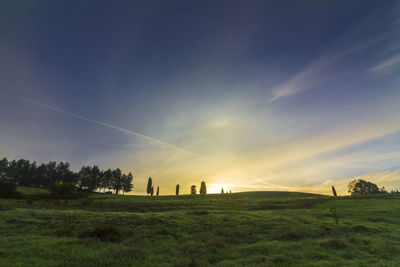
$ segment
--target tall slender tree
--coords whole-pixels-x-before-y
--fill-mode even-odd
[[[203,181],[201,182],[200,193],[201,195],[205,195],[207,193],[206,186],[205,182]]]
[[[332,188],[333,196],[336,197],[337,195],[336,191],[334,186],[332,186]]]
[[[153,178],[149,177],[147,185],[147,194],[150,195],[151,194],[152,186],[152,179]]]
[[[178,197],[179,193],[179,184],[177,184],[176,187],[176,194]]]
[[[224,189],[222,187],[221,192],[221,194],[224,194]]]
[[[159,196],[159,186],[157,186],[156,196]]]

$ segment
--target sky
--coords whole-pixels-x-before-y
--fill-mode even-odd
[[[69,161],[73,170],[79,170],[82,165],[98,165],[101,169],[116,168],[133,172],[133,194],[144,194],[148,177],[152,176],[153,184],[160,186],[160,194],[174,194],[176,184],[180,184],[182,193],[189,193],[191,185],[206,181],[208,192],[217,193],[223,188],[234,192],[274,190],[311,192],[328,194],[334,184],[339,194],[347,194],[347,182],[356,178],[366,179],[390,190],[400,188],[400,3],[396,1],[252,1],[49,1],[18,1],[6,0],[0,2],[0,157],[15,159],[23,158],[40,162]]]

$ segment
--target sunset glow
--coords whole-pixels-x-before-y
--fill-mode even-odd
[[[382,5],[378,3],[349,4],[339,8],[328,1],[313,5],[306,1],[295,8],[287,8],[282,4],[271,1],[249,3],[245,8],[235,5],[227,6],[202,2],[180,9],[161,2],[157,5],[122,2],[112,7],[113,12],[102,15],[109,8],[103,1],[94,7],[83,3],[70,14],[75,20],[68,20],[63,13],[72,5],[67,1],[60,3],[53,2],[46,6],[10,4],[0,12],[4,21],[1,38],[0,157],[32,159],[39,162],[68,161],[75,171],[83,165],[98,165],[103,169],[121,167],[123,171],[132,172],[134,188],[131,194],[145,194],[147,180],[150,175],[163,194],[174,194],[176,184],[181,184],[181,192],[189,193],[192,183],[199,188],[201,180],[207,182],[208,193],[219,193],[222,189],[235,192],[272,190],[328,193],[332,184],[344,185],[353,177],[368,177],[391,190],[400,185],[400,59],[400,4]],[[346,186],[338,186],[338,193],[346,195]],[[33,14],[41,13],[40,19]]]

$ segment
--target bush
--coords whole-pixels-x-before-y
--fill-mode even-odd
[[[83,232],[80,236],[80,237],[85,238],[94,238],[99,239],[102,241],[116,241],[120,239],[120,234],[116,227],[115,227],[111,225],[100,225],[92,229],[90,229]]]
[[[16,191],[17,185],[14,181],[13,179],[8,178],[5,174],[1,173],[0,176],[0,197],[3,198],[18,198],[20,197],[20,193]]]
[[[57,198],[72,198],[74,194],[76,191],[76,186],[72,184],[68,183],[64,183],[56,181],[56,182],[53,183],[50,188],[50,193],[52,197]]]

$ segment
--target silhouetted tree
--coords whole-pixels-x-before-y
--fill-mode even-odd
[[[152,185],[150,192],[151,196],[153,196],[154,192],[154,187]]]
[[[123,190],[123,182],[122,173],[120,169],[118,168],[114,170],[112,170],[112,177],[111,184],[111,188],[115,190],[115,194],[119,194],[118,193],[122,188]]]
[[[197,186],[193,185],[191,187],[191,195],[196,195],[197,194],[196,187]]]
[[[104,189],[102,190],[105,191],[106,189],[110,190],[111,188],[112,179],[113,179],[112,171],[113,170],[109,169],[103,172],[102,173],[101,178],[100,187]]]
[[[156,196],[159,196],[159,186],[157,186]]]
[[[177,184],[176,187],[176,195],[179,195],[179,184]]]
[[[0,159],[0,173],[7,173],[8,165],[9,164],[7,158],[4,157],[1,161]]]
[[[47,165],[46,167],[47,171],[47,181],[45,182],[49,183],[44,186],[49,186],[53,184],[56,180],[57,174],[57,163],[55,162],[50,161]]]
[[[333,196],[336,197],[337,195],[336,191],[334,186],[332,186],[332,188]]]
[[[231,194],[231,192],[232,194],[231,189],[229,193]]]
[[[221,194],[224,194],[224,189],[222,187],[221,192]]]
[[[147,187],[147,193],[148,195],[151,194],[152,186],[152,179],[153,178],[149,177]]]
[[[90,166],[82,166],[79,172],[78,179],[78,185],[81,190],[84,189],[88,189],[90,185],[91,173],[92,170]]]
[[[377,185],[373,183],[360,179],[355,179],[350,182],[348,186],[348,192],[352,194],[350,195],[365,194],[371,194],[382,193],[386,192],[384,189],[384,188],[379,189]]]
[[[130,171],[128,174],[129,175],[124,175],[123,178],[123,193],[132,191],[133,186],[132,182],[133,178],[133,176]]]
[[[49,183],[47,182],[49,179],[47,171],[47,165],[43,163],[41,165],[37,167],[35,171],[35,175],[34,186],[43,186]],[[76,174],[75,175],[76,177]]]
[[[56,181],[62,184],[63,188],[67,184],[91,191],[106,189],[106,188],[115,190],[117,194],[122,189],[124,193],[131,191],[133,186],[132,181],[133,177],[131,173],[122,175],[121,170],[120,169],[103,171],[96,165],[92,167],[88,166],[83,166],[79,172],[73,172],[70,168],[70,164],[67,162],[48,162],[47,164],[43,163],[38,166],[35,161],[31,162],[28,160],[22,159],[9,161],[4,157],[0,162],[0,174],[7,177],[15,181],[15,185],[46,187],[54,187]],[[60,187],[58,183],[56,187]]]
[[[96,189],[100,187],[101,179],[101,172],[98,166],[97,167],[96,165],[91,168],[89,167],[90,168],[88,180],[87,189],[91,192],[95,191]]]
[[[204,181],[201,182],[200,193],[201,195],[205,195],[207,191],[206,189],[206,185]]]
[[[28,160],[20,159],[17,161],[14,160],[10,162],[8,167],[7,174],[10,177],[14,178],[16,182],[20,185],[28,186],[30,181],[30,163]]]
[[[68,162],[64,163],[65,162],[60,162],[56,165],[54,181],[59,181],[65,183],[76,183],[76,181],[74,181],[75,176],[74,178],[73,172],[69,169],[70,165]]]

